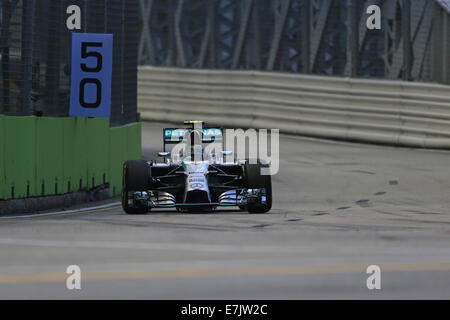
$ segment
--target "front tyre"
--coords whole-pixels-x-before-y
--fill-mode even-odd
[[[133,192],[137,192],[149,190],[151,178],[151,170],[150,165],[147,161],[143,160],[129,160],[124,163],[123,170],[122,206],[123,210],[128,214],[146,214],[150,210],[146,204],[146,203],[135,202],[133,198]]]
[[[254,164],[246,163],[244,169],[244,177],[245,185],[247,189],[260,189],[262,194],[265,198],[265,202],[252,203],[248,203],[246,207],[249,213],[266,213],[271,209],[272,205],[272,194],[271,175],[261,175],[261,168],[269,166],[265,164],[263,164],[259,163]]]

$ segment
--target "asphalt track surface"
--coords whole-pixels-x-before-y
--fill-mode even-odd
[[[172,210],[159,210],[143,216],[127,216],[113,201],[106,207],[84,211],[68,211],[50,215],[0,219],[0,298],[63,299],[332,299],[450,299],[450,152],[407,149],[316,140],[282,135],[280,140],[281,170],[273,179],[274,204],[270,214],[252,215],[228,209],[205,214],[179,214]],[[143,123],[143,153],[145,158],[152,158],[160,150],[162,123]],[[81,269],[81,290],[67,290],[66,285],[66,267],[77,264]],[[381,269],[381,290],[368,290],[366,268],[370,265],[379,265]]]

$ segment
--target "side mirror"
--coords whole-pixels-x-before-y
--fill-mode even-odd
[[[161,157],[170,157],[170,154],[172,153],[168,152],[158,152],[158,156]]]
[[[233,152],[231,151],[221,151],[222,155],[225,156],[229,156],[233,154]]]

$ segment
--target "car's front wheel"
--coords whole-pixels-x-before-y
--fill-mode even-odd
[[[150,187],[151,175],[151,171],[150,164],[144,160],[129,160],[124,163],[123,170],[122,206],[123,210],[128,214],[146,214],[150,210],[146,203],[135,202],[133,198],[133,192],[137,192],[148,191]]]
[[[271,209],[272,205],[272,194],[271,175],[261,175],[261,168],[268,166],[259,162],[255,164],[246,163],[244,169],[244,177],[245,185],[247,189],[259,189],[261,193],[260,202],[252,203],[248,203],[246,206],[248,213],[266,213]]]

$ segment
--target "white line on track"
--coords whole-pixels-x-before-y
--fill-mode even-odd
[[[298,247],[291,246],[281,248],[273,246],[239,245],[241,246],[232,245],[214,244],[186,243],[166,243],[144,242],[120,241],[104,241],[82,240],[64,240],[42,239],[30,238],[26,239],[14,238],[0,238],[0,245],[14,245],[40,247],[82,248],[117,249],[136,249],[148,250],[175,251],[210,252],[230,252],[234,253],[239,252],[257,253],[278,252],[290,252],[299,253]]]
[[[115,203],[111,203],[103,205],[93,207],[89,207],[71,210],[62,211],[45,213],[35,214],[24,215],[10,216],[0,216],[0,219],[14,219],[27,218],[31,218],[47,216],[62,215],[67,214],[82,213],[88,211],[90,211],[115,207],[121,204],[120,202],[113,202]]]

